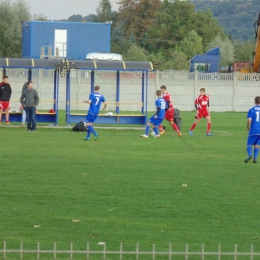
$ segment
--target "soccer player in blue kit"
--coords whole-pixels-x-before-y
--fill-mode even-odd
[[[100,89],[99,85],[94,87],[94,92],[89,95],[89,99],[82,102],[90,104],[87,116],[86,117],[86,125],[88,129],[86,137],[86,138],[82,140],[90,140],[90,134],[93,133],[95,138],[96,141],[98,137],[98,133],[94,130],[93,124],[97,118],[99,113],[100,108],[102,101],[104,104],[104,108],[103,106],[102,110],[105,110],[107,105],[105,98],[102,94],[99,93]]]
[[[251,108],[248,110],[247,119],[247,131],[249,131],[248,135],[247,144],[247,152],[248,156],[245,160],[244,162],[248,164],[249,160],[253,158],[253,163],[257,163],[258,153],[259,155],[260,135],[260,96],[256,96],[258,97],[255,97],[255,106]],[[254,155],[253,157],[252,155],[252,146],[254,146]]]
[[[160,136],[158,132],[158,128],[157,128],[162,122],[164,120],[166,108],[166,102],[161,96],[162,94],[161,90],[157,90],[156,92],[157,98],[155,103],[157,108],[157,110],[155,114],[151,117],[147,123],[146,127],[145,134],[141,135],[140,137],[146,138],[150,137],[148,136],[151,125],[153,125],[153,130],[155,133],[154,138],[160,137]]]

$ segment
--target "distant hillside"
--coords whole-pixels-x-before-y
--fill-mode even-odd
[[[260,11],[260,0],[250,0],[252,1],[244,0],[217,1],[209,0],[200,1],[196,1],[190,1],[196,6],[196,10],[203,10],[210,9],[214,15],[214,16],[224,28],[225,32],[232,37],[233,40],[245,41],[250,39],[254,39],[255,33],[254,24],[257,18]]]

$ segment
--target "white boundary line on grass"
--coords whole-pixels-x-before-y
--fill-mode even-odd
[[[214,132],[216,132],[228,135],[232,136],[234,134],[230,133],[221,131],[214,130]]]

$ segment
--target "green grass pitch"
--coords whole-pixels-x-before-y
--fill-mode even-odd
[[[126,250],[134,250],[137,242],[140,246],[140,250],[150,250],[154,242],[158,251],[168,250],[170,242],[176,251],[185,251],[185,244],[189,244],[189,250],[201,251],[201,244],[205,244],[205,251],[217,251],[217,246],[221,243],[223,251],[234,251],[234,244],[238,245],[240,251],[250,251],[250,245],[254,243],[254,249],[260,251],[260,219],[259,215],[260,201],[260,173],[258,164],[244,163],[246,156],[246,113],[211,113],[213,137],[205,137],[206,120],[202,119],[191,138],[187,132],[194,119],[194,112],[182,112],[182,138],[178,137],[165,121],[166,133],[160,138],[139,138],[145,130],[130,130],[97,129],[99,136],[98,140],[82,141],[86,134],[72,131],[68,129],[47,129],[39,128],[33,133],[26,132],[25,128],[0,126],[0,206],[0,245],[6,240],[8,248],[18,249],[22,240],[26,249],[35,249],[39,240],[42,249],[51,250],[55,241],[60,250],[69,250],[70,241],[74,243],[74,249],[85,250],[87,241],[93,249],[99,249],[98,242],[105,241],[109,250],[118,250],[121,242]],[[10,257],[6,259],[19,259]]]

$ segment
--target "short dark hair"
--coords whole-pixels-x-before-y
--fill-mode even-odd
[[[199,90],[205,92],[205,88],[202,88]]]
[[[27,87],[30,83],[34,83],[31,81],[27,81]]]
[[[161,96],[161,92],[162,94],[161,90],[157,90],[156,93],[157,96]]]
[[[165,89],[166,91],[166,87],[167,86],[163,85],[159,88],[161,89]]]
[[[260,104],[260,96],[256,96],[255,99],[255,104]]]
[[[8,78],[8,77],[9,76],[5,75],[4,74],[3,79]]]
[[[96,85],[94,88],[95,91],[100,90],[100,86]]]

